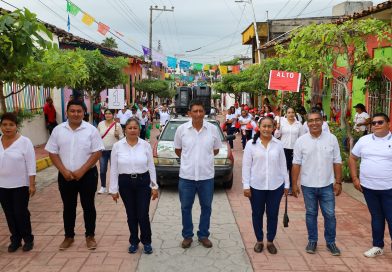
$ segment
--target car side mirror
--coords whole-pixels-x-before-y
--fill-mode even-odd
[[[233,140],[237,137],[234,135],[227,135],[226,138],[226,140]]]

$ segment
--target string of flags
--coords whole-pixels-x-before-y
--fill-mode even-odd
[[[187,72],[191,70],[199,72],[199,78],[206,78],[205,72],[215,73],[215,72],[219,71],[221,76],[229,73],[238,74],[242,70],[242,66],[238,65],[229,66],[223,65],[215,65],[199,63],[194,63],[184,60],[177,60],[177,58],[170,56],[166,56],[159,52],[146,46],[142,46],[142,50],[144,55],[145,61],[149,61],[151,59],[156,66],[164,66],[169,68],[170,73],[166,73],[166,78],[179,79],[189,81],[193,81],[196,77],[181,74],[181,71]],[[111,27],[101,22],[97,22],[93,16],[84,11],[69,0],[67,0],[66,8],[68,15],[67,27],[69,32],[71,26],[69,14],[76,16],[80,13],[82,13],[81,21],[88,26],[92,26],[95,22],[97,25],[97,31],[104,36],[111,31]],[[122,37],[125,35],[118,31],[113,29],[116,34]]]

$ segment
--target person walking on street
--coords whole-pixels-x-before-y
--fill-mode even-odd
[[[146,139],[146,134],[147,128],[149,124],[149,119],[148,115],[147,110],[143,110],[140,122],[141,126],[140,138],[144,140]]]
[[[97,98],[96,96],[93,105],[93,124],[96,128],[98,125],[101,121],[101,109],[102,105],[101,102],[101,98],[99,95]]]
[[[390,119],[385,113],[378,113],[373,116],[371,123],[373,134],[366,135],[360,138],[353,148],[349,160],[350,173],[352,178],[354,187],[359,191],[363,193],[371,216],[371,220],[373,247],[363,254],[367,257],[375,257],[384,254],[384,241],[385,221],[387,221],[389,229],[389,233],[392,240],[392,145],[392,135],[390,131]],[[360,169],[360,176],[358,179],[357,170],[357,160],[361,158]]]
[[[121,125],[114,120],[114,110],[106,109],[105,112],[105,120],[100,122],[97,128],[101,137],[103,141],[104,147],[105,148],[102,152],[102,155],[99,160],[100,166],[100,175],[101,187],[97,194],[102,194],[107,193],[106,184],[106,180],[108,165],[110,159],[112,147],[119,139],[123,138],[123,135]]]
[[[286,161],[282,143],[277,139],[271,136],[275,125],[273,119],[269,117],[264,117],[260,123],[260,131],[255,135],[254,139],[246,144],[242,164],[242,179],[244,192],[244,196],[250,199],[252,210],[252,218],[253,226],[257,241],[254,247],[254,251],[258,253],[262,252],[264,245],[263,240],[264,236],[263,229],[263,218],[265,210],[267,215],[267,249],[270,254],[276,254],[277,250],[273,242],[275,238],[277,230],[279,208],[283,192],[287,197],[289,185],[289,179],[286,165]]]
[[[46,128],[48,129],[49,133],[50,136],[53,130],[58,124],[56,120],[56,112],[55,108],[53,104],[53,101],[51,97],[47,97],[46,100],[46,102],[43,108],[44,115],[46,124]]]
[[[5,215],[8,227],[11,234],[10,240],[11,242],[7,249],[9,253],[15,252],[21,245],[22,239],[24,243],[22,250],[26,252],[33,249],[34,243],[30,218],[30,213],[28,209],[29,200],[35,193],[36,189],[35,185],[36,167],[35,152],[32,142],[28,138],[23,136],[18,133],[18,123],[16,115],[12,113],[4,113],[1,118],[0,125],[2,133],[0,140],[0,203]]]
[[[110,193],[114,201],[117,201],[120,195],[126,210],[128,220],[127,220],[130,233],[129,241],[130,245],[128,251],[130,253],[136,253],[140,242],[144,245],[143,252],[150,255],[153,251],[151,244],[151,227],[149,219],[149,213],[150,199],[155,200],[158,196],[158,186],[156,180],[156,173],[150,144],[139,137],[140,133],[140,124],[138,119],[132,117],[126,122],[125,135],[126,137],[114,144],[111,156],[110,181]],[[141,232],[139,239],[139,227]]]
[[[59,170],[58,181],[59,189],[63,205],[63,215],[65,235],[64,241],[60,244],[59,249],[64,250],[70,247],[74,241],[77,200],[79,194],[84,216],[86,244],[88,249],[92,250],[96,248],[97,244],[94,237],[96,224],[95,194],[97,189],[98,175],[96,164],[100,157],[104,146],[100,135],[98,131],[94,126],[83,120],[84,114],[87,109],[81,101],[73,100],[67,104],[67,114],[68,120],[55,128],[46,145],[45,149],[49,152],[49,156],[55,167]]]
[[[234,135],[236,129],[235,128],[236,117],[235,113],[235,109],[233,106],[229,108],[227,113],[226,116],[226,127],[227,135]],[[234,144],[232,139],[228,140],[230,146],[232,150],[234,145]]]
[[[246,110],[242,110],[241,115],[238,120],[241,126],[242,145],[244,151],[247,141],[251,139],[252,129],[252,127],[249,128],[248,125],[249,123],[249,127],[252,120],[252,117]]]
[[[369,115],[366,111],[365,105],[361,104],[363,103],[358,103],[358,104],[354,106],[354,107],[356,111],[354,118],[354,125],[353,129],[358,132],[362,132],[364,136],[365,135],[368,133],[368,126],[370,123],[371,119]]]
[[[181,246],[188,249],[193,241],[193,235],[192,208],[195,198],[196,193],[198,194],[201,210],[199,229],[197,233],[198,240],[205,248],[212,248],[212,243],[209,239],[210,232],[209,232],[212,203],[214,188],[214,156],[217,155],[222,144],[218,129],[212,124],[204,120],[205,110],[201,101],[193,100],[190,104],[188,115],[192,118],[190,121],[183,124],[178,127],[174,138],[174,144],[175,152],[181,160],[179,177],[179,196],[181,204],[182,220],[182,235],[184,239]]]
[[[275,137],[280,139],[283,145],[286,159],[286,165],[289,172],[290,182],[290,191],[291,193],[292,183],[291,172],[292,168],[293,154],[294,145],[298,138],[304,134],[303,131],[302,125],[296,118],[296,114],[294,108],[288,106],[286,113],[286,118],[279,117],[277,124],[277,128],[274,133]]]
[[[308,115],[309,132],[298,138],[294,146],[294,154],[292,170],[292,192],[295,197],[298,197],[300,190],[298,184],[298,179],[300,179],[306,210],[306,223],[308,234],[308,244],[306,248],[306,252],[312,254],[316,252],[318,237],[317,220],[319,205],[324,218],[324,235],[327,245],[327,249],[331,252],[333,256],[339,256],[341,253],[335,242],[336,236],[335,197],[341,194],[342,186],[341,175],[342,177],[342,162],[337,138],[333,134],[324,132],[322,129],[323,117],[319,110],[312,110]]]
[[[162,131],[166,124],[170,119],[170,114],[166,106],[166,104],[164,104],[163,103],[162,108],[159,112],[160,120],[160,130]]]
[[[120,124],[124,131],[125,127],[125,124],[128,119],[132,117],[132,112],[128,109],[125,107],[119,111],[118,112],[116,115],[116,118],[118,118]]]

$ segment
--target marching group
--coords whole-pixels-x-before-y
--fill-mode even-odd
[[[244,196],[249,198],[252,211],[252,219],[256,240],[254,251],[262,253],[266,235],[266,249],[272,254],[278,253],[274,241],[276,236],[279,208],[282,197],[291,194],[296,197],[302,192],[305,204],[308,235],[307,253],[316,253],[318,238],[317,218],[319,206],[325,222],[324,237],[329,251],[335,256],[342,254],[335,243],[336,233],[335,198],[342,192],[342,161],[337,138],[331,133],[320,108],[313,108],[306,116],[304,112],[296,113],[295,108],[287,107],[284,116],[275,116],[268,104],[261,112],[236,105],[228,110],[224,124],[227,134],[241,133],[243,149],[242,178]],[[45,148],[58,171],[58,186],[63,204],[64,239],[59,248],[64,251],[74,243],[77,200],[79,194],[84,216],[86,245],[88,249],[96,249],[95,232],[96,223],[95,194],[97,190],[98,174],[96,164],[100,159],[101,193],[106,192],[106,171],[110,159],[110,183],[109,192],[116,203],[120,196],[125,206],[130,234],[128,253],[136,253],[142,242],[144,254],[152,253],[149,213],[150,200],[158,198],[158,187],[151,147],[142,137],[146,124],[142,122],[144,110],[140,105],[141,115],[137,116],[137,108],[130,116],[126,109],[116,113],[120,123],[114,122],[114,111],[104,109],[104,120],[97,124],[98,129],[84,120],[86,105],[79,100],[71,100],[66,107],[68,121],[54,127]],[[174,143],[175,152],[181,159],[178,188],[182,217],[182,248],[189,248],[193,241],[192,207],[197,193],[201,209],[200,221],[197,235],[198,241],[206,248],[212,247],[209,230],[214,186],[214,156],[218,154],[221,143],[218,129],[204,119],[205,109],[201,101],[192,101],[189,110],[190,120],[177,128]],[[364,253],[368,258],[383,255],[385,220],[392,236],[392,137],[389,117],[381,112],[370,117],[358,119],[357,127],[371,125],[372,132],[360,138],[352,150],[349,162],[350,172],[355,188],[364,194],[371,216],[373,247]],[[3,208],[11,235],[8,251],[13,252],[23,245],[23,251],[30,251],[34,245],[28,206],[29,198],[35,194],[35,154],[31,141],[18,133],[16,116],[12,113],[5,113],[1,118],[0,124],[2,132],[0,150],[0,202]],[[164,105],[160,112],[162,126],[171,117]],[[267,230],[265,236],[263,229],[263,214],[267,214]],[[360,158],[361,162],[358,176],[357,162]]]

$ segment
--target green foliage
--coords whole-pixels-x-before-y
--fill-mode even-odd
[[[239,58],[235,58],[233,59],[228,61],[222,62],[221,61],[220,65],[229,66],[234,65],[238,65],[239,63]]]
[[[22,71],[28,64],[35,61],[42,51],[52,47],[52,43],[48,40],[52,40],[52,34],[47,30],[43,24],[38,22],[35,14],[31,13],[28,9],[24,9],[24,11],[19,10],[9,13],[4,12],[0,17],[0,81],[14,81],[17,77],[17,73]]]
[[[164,80],[145,79],[135,83],[135,88],[136,90],[145,92],[150,95],[155,95],[162,98],[169,98],[173,97],[175,93],[170,89],[169,88],[169,83]]]
[[[118,85],[126,83],[127,78],[123,70],[128,64],[128,60],[122,57],[110,58],[103,55],[97,50],[92,51],[77,49],[76,54],[83,58],[87,66],[88,76],[86,80],[75,82],[75,89],[87,91],[90,95],[94,96],[98,94],[105,89],[114,87]]]
[[[107,48],[116,49],[118,48],[118,45],[116,41],[113,37],[109,37],[105,38],[102,42],[101,45],[107,47]]]

